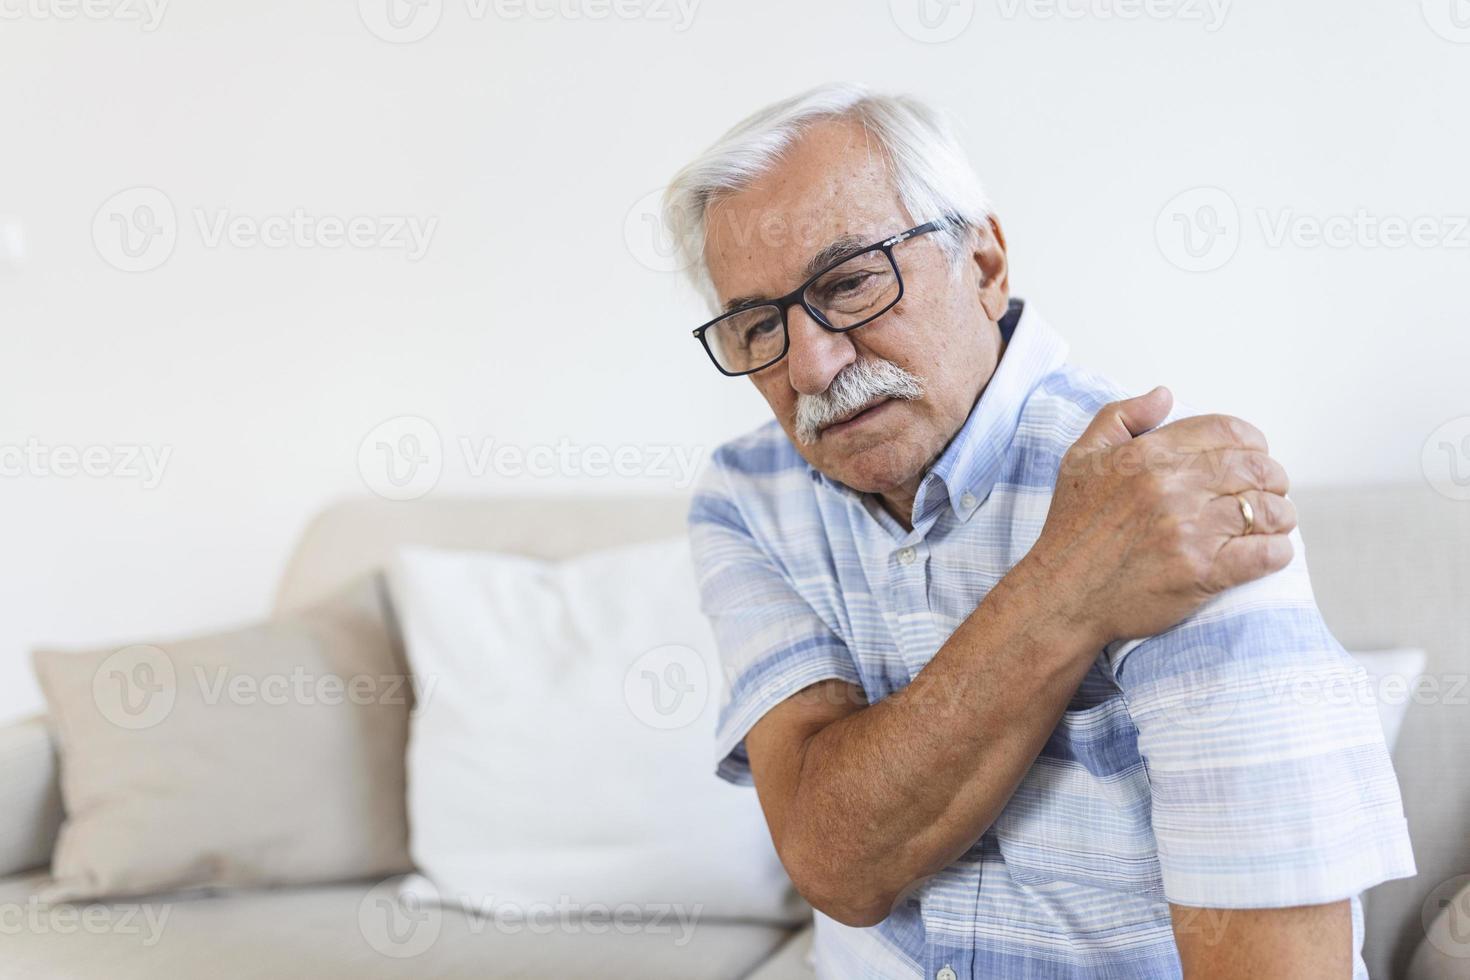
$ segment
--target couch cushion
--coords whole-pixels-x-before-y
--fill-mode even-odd
[[[407,761],[408,807],[412,856],[424,898],[477,910],[560,900],[633,909],[640,906],[698,909],[708,916],[793,924],[809,916],[781,866],[755,793],[714,778],[711,764],[720,673],[713,631],[700,609],[688,541],[682,537],[597,551],[558,563],[490,552],[404,548],[389,575],[395,611],[423,694],[412,720]]]
[[[707,921],[592,924],[559,916],[554,909],[521,922],[486,920],[446,908],[407,908],[397,905],[398,879],[341,885],[243,891],[174,901],[126,901],[46,907],[32,898],[45,876],[36,874],[0,880],[1,980],[102,977],[112,980],[154,980],[159,977],[207,976],[220,980],[299,978],[314,980],[458,980],[493,980],[516,977],[598,978],[637,977],[649,980],[713,980],[746,976],[791,934],[785,929],[764,925]]]
[[[389,622],[382,581],[373,576],[305,612],[250,627],[174,641],[73,652],[37,652],[34,663],[56,729],[65,817],[52,858],[52,901],[140,895],[200,886],[305,884],[401,873],[409,868],[403,762],[412,700],[407,668]]]

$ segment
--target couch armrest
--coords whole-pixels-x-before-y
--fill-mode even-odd
[[[1466,976],[1466,958],[1470,956],[1470,931],[1465,927],[1470,913],[1470,884],[1465,884],[1451,899],[1438,901],[1439,912],[1429,925],[1406,974],[1408,980],[1458,980]],[[1432,899],[1442,893],[1446,882],[1429,894]],[[1467,876],[1459,876],[1451,881],[1461,881]],[[1426,901],[1426,906],[1433,910],[1430,902]]]
[[[0,784],[5,790],[0,796],[0,876],[6,876],[49,864],[63,812],[59,792],[57,759],[46,717],[39,716],[0,726]]]

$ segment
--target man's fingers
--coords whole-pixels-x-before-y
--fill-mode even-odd
[[[1291,562],[1294,550],[1288,534],[1254,534],[1230,537],[1217,554],[1213,566],[1214,584],[1221,590],[1249,582],[1286,567]]]
[[[1148,434],[1147,439],[1151,444],[1180,452],[1193,452],[1232,448],[1265,452],[1269,450],[1264,434],[1252,424],[1234,416],[1214,414],[1188,417],[1169,423]]]
[[[1185,459],[1184,468],[1204,473],[1208,479],[1208,486],[1217,493],[1228,494],[1251,490],[1264,490],[1279,495],[1285,495],[1289,490],[1289,477],[1281,464],[1262,451],[1229,449],[1206,451]]]
[[[1164,386],[1157,387],[1141,395],[1114,403],[1116,418],[1124,427],[1130,438],[1143,434],[1161,424],[1167,416],[1173,405],[1173,394]]]
[[[1206,506],[1210,526],[1227,535],[1240,535],[1245,533],[1245,519],[1239,498],[1244,498],[1250,507],[1253,520],[1252,535],[1287,534],[1296,527],[1297,513],[1294,503],[1287,497],[1268,491],[1248,490],[1217,497]]]
[[[1174,403],[1172,393],[1165,387],[1159,386],[1142,395],[1107,404],[1100,410],[1074,445],[1078,450],[1088,452],[1106,449],[1122,444],[1162,423]]]

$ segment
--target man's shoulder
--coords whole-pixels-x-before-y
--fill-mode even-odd
[[[810,467],[797,451],[777,421],[772,419],[741,435],[727,441],[716,448],[711,457],[711,469],[720,471],[730,478],[750,478],[754,479],[775,477],[794,472],[806,477]]]
[[[1124,388],[1109,378],[1071,364],[1062,364],[1041,378],[1032,389],[1020,407],[1015,436],[1015,446],[1027,455],[1039,452],[1048,457],[1059,456],[1077,440],[1103,405],[1129,396]]]
[[[695,486],[689,520],[694,524],[714,522],[740,528],[758,537],[773,524],[788,523],[806,514],[815,489],[810,466],[795,448],[777,421],[772,420],[722,444],[711,454],[710,463]]]
[[[1067,362],[1044,376],[1030,393],[1021,411],[1017,437],[1036,446],[1040,444],[1061,452],[1074,443],[1105,404],[1137,396],[1145,391],[1131,391],[1112,378]],[[1196,410],[1177,397],[1163,424],[1197,414]]]
[[[1070,363],[1061,365],[1043,377],[1026,401],[1025,414],[1069,415],[1078,411],[1085,412],[1089,419],[1106,403],[1130,396],[1124,386],[1109,377]]]
[[[1043,377],[1033,393],[1032,400],[1040,397],[1044,403],[1061,403],[1074,405],[1095,411],[1108,402],[1128,396],[1125,388],[1112,378],[1071,363],[1064,363]]]

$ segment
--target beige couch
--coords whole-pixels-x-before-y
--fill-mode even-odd
[[[155,978],[181,977],[424,978],[583,977],[756,978],[770,980],[811,976],[804,959],[810,936],[760,924],[700,922],[687,946],[675,947],[665,935],[510,934],[481,928],[458,912],[445,911],[438,939],[417,957],[393,958],[376,952],[360,924],[359,909],[392,887],[391,880],[260,891],[163,903],[169,918],[159,941],[147,945],[145,929],[124,930],[119,915],[97,920],[117,927],[88,928],[81,909],[73,919],[40,916],[29,899],[47,864],[61,814],[52,749],[43,718],[0,728],[0,897],[0,977]],[[1470,673],[1470,504],[1448,501],[1421,484],[1389,487],[1310,490],[1295,493],[1321,607],[1338,636],[1352,650],[1414,645],[1428,651],[1428,675],[1437,681],[1439,696],[1411,706],[1395,756],[1420,870],[1416,879],[1386,884],[1368,894],[1366,958],[1373,976],[1436,980],[1469,976],[1470,941],[1456,947],[1458,904],[1444,902],[1443,882],[1470,871],[1470,693],[1460,682]],[[402,544],[495,549],[551,558],[682,531],[686,501],[673,497],[446,500],[398,503],[362,499],[332,507],[310,524],[279,586],[278,611],[302,608],[383,561]],[[1436,922],[1433,942],[1426,942],[1425,907]]]

